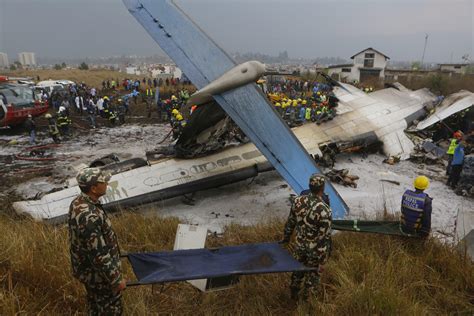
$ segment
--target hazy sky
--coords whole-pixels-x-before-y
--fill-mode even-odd
[[[393,60],[420,60],[423,50],[425,32],[429,37],[425,61],[444,62],[460,62],[462,55],[469,54],[474,60],[474,0],[295,0],[177,0],[178,4],[222,47],[229,52],[258,52],[274,55],[286,49],[291,57],[311,58],[329,56],[348,58],[364,48],[373,47],[388,55]],[[147,33],[126,10],[121,0],[0,0],[0,52],[8,53],[10,61],[17,59],[18,52],[31,51],[42,57],[98,57],[124,54],[146,56],[163,53]]]

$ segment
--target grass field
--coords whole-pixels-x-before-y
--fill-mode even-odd
[[[127,315],[149,315],[164,314],[187,315],[299,315],[310,314],[333,315],[429,315],[463,314],[470,315],[474,312],[474,265],[461,254],[435,240],[430,240],[424,244],[391,237],[368,234],[341,233],[334,237],[334,250],[322,278],[321,293],[307,304],[297,304],[290,299],[288,287],[290,274],[242,276],[239,284],[230,289],[213,293],[201,293],[185,282],[156,287],[133,287],[126,290],[124,295],[125,311]],[[56,227],[26,220],[15,220],[3,214],[0,218],[0,315],[31,314],[60,315],[85,313],[84,289],[71,275],[66,226]],[[155,217],[145,217],[138,214],[124,213],[113,218],[113,224],[118,235],[122,250],[130,252],[172,250],[178,220]],[[229,226],[222,237],[209,237],[207,247],[279,240],[281,236],[283,222],[275,220],[248,228],[236,225]],[[131,279],[130,267],[125,265],[127,278]]]

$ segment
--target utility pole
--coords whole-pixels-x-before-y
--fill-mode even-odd
[[[423,67],[424,60],[427,44],[429,35],[426,33],[425,37],[425,41],[424,45],[423,54],[422,56],[420,68],[422,69]]]

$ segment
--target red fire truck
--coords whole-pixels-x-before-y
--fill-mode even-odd
[[[27,119],[28,115],[38,116],[48,111],[49,106],[47,101],[41,101],[40,98],[35,98],[35,94],[34,87],[28,85],[16,83],[5,76],[0,76],[0,128],[9,127],[21,124]]]

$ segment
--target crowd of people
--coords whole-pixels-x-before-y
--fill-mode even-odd
[[[320,124],[325,121],[333,119],[336,114],[336,109],[339,100],[335,95],[331,86],[325,83],[311,82],[291,81],[284,84],[277,83],[271,86],[271,91],[268,96],[277,111],[290,127],[298,126],[306,122],[313,122]]]
[[[65,86],[64,90],[53,90],[50,94],[45,89],[41,90],[39,98],[50,105],[51,109],[45,116],[48,122],[48,132],[53,141],[57,143],[72,136],[72,127],[75,120],[88,120],[91,129],[98,128],[98,118],[102,118],[102,122],[105,126],[112,127],[125,122],[126,115],[130,115],[132,106],[138,105],[140,100],[146,104],[150,114],[153,104],[157,105],[159,121],[164,122],[171,122],[175,125],[176,117],[170,112],[181,107],[189,97],[189,91],[183,90],[178,92],[179,100],[174,95],[169,99],[159,100],[159,93],[160,86],[170,87],[170,89],[178,88],[190,82],[177,79],[159,79],[143,78],[143,80],[137,80],[125,79],[121,81],[113,79],[103,80],[101,89],[89,86],[83,82],[78,84]],[[33,118],[29,118],[25,125],[30,137],[30,143],[35,143],[36,124]]]

